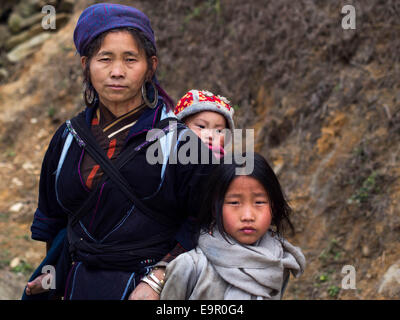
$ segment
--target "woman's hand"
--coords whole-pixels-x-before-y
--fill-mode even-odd
[[[43,288],[42,282],[44,278],[47,274],[43,274],[39,276],[32,281],[27,283],[26,289],[25,291],[26,295],[33,295],[49,291],[49,289],[47,289]]]
[[[144,282],[140,282],[132,292],[129,297],[129,300],[159,300],[160,297],[159,294],[146,283]],[[157,269],[153,271],[154,274],[160,281],[164,279],[164,268],[160,268],[162,269]]]

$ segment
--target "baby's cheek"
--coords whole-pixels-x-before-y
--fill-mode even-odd
[[[201,131],[199,128],[191,124],[189,124],[188,127],[190,129],[201,139],[202,138]]]
[[[220,146],[223,147],[224,147],[225,135],[223,134],[221,134],[219,141]]]

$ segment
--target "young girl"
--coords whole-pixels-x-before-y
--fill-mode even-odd
[[[254,162],[254,171],[249,175],[237,175],[236,169],[244,166],[236,163],[219,165],[211,175],[208,185],[209,189],[204,199],[200,217],[201,231],[196,248],[179,256],[167,266],[165,282],[160,299],[191,299],[200,300],[223,299],[227,300],[240,299],[281,299],[290,273],[297,277],[303,273],[305,265],[305,258],[300,249],[292,245],[282,238],[284,225],[288,225],[293,230],[289,217],[291,210],[284,198],[280,185],[273,171],[263,157],[255,153],[253,157],[246,157]]]
[[[208,147],[212,150],[214,155],[218,158],[224,157],[224,149],[227,132],[225,129],[229,129],[232,133],[234,129],[234,122],[233,120],[234,110],[230,103],[225,97],[217,96],[210,92],[205,90],[191,90],[183,96],[175,107],[174,112],[178,119],[183,121],[189,128],[195,132]]]

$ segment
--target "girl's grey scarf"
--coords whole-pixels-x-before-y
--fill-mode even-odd
[[[229,300],[242,299],[244,300],[256,297],[259,299],[280,299],[283,282],[284,269],[290,270],[295,277],[299,277],[304,272],[305,264],[305,258],[300,249],[292,245],[284,239],[277,239],[270,231],[264,236],[254,245],[248,245],[240,244],[231,238],[227,237],[231,243],[228,243],[217,230],[214,230],[213,235],[208,234],[204,234],[200,236],[198,245],[212,264],[219,275],[229,284],[225,294],[224,299]]]

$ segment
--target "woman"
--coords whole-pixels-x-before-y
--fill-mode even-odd
[[[172,101],[158,83],[155,74],[158,62],[154,37],[148,18],[136,8],[114,4],[96,4],[84,10],[79,19],[74,32],[75,47],[81,56],[85,87],[84,97],[87,108],[75,118],[58,129],[51,141],[43,162],[39,190],[39,201],[31,229],[33,239],[47,242],[49,247],[67,225],[68,235],[57,263],[56,292],[66,299],[159,299],[159,288],[162,283],[165,265],[185,249],[190,249],[190,228],[185,228],[185,222],[197,207],[195,196],[199,193],[200,182],[213,166],[191,163],[184,165],[178,160],[176,164],[162,163],[151,164],[147,159],[146,149],[152,144],[146,140],[147,133],[154,128],[163,129],[165,133],[172,133],[173,129],[167,128],[163,119],[172,120]],[[93,137],[112,163],[118,168],[121,178],[113,178],[104,164],[90,150],[92,143],[81,139],[88,132]],[[198,155],[211,154],[205,146],[198,142]],[[175,127],[177,136],[186,130],[179,125]],[[159,267],[152,271],[150,277],[144,277],[156,263]],[[34,294],[33,287],[28,285],[25,293]],[[84,123],[83,127],[76,133],[76,123]],[[178,153],[184,144],[177,142]],[[122,182],[125,178],[127,182],[126,191]],[[189,139],[199,139],[194,134]]]

